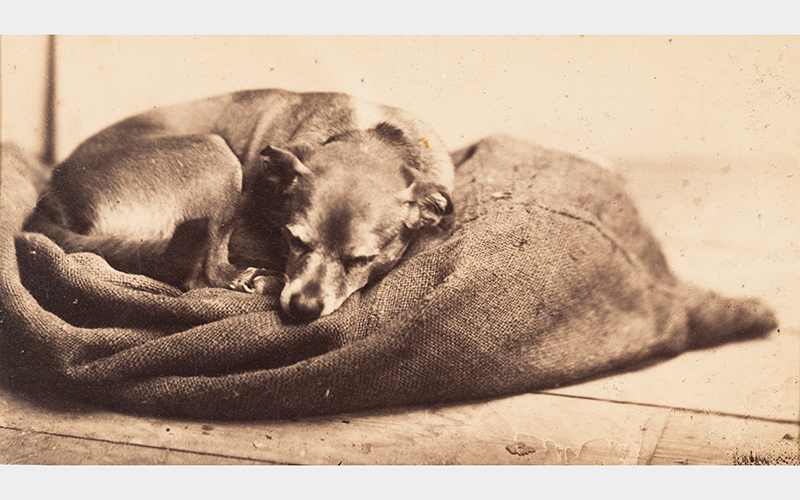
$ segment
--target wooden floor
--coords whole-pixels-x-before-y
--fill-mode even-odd
[[[717,163],[687,162],[683,168],[644,169],[631,162],[621,167],[630,180],[630,192],[662,242],[670,263],[680,277],[729,295],[756,295],[777,310],[780,328],[765,339],[692,352],[634,371],[551,391],[459,405],[397,409],[287,421],[241,422],[197,421],[142,418],[98,410],[67,401],[34,402],[0,385],[0,464],[629,464],[799,464],[800,456],[800,310],[795,305],[800,294],[800,205],[794,201],[800,189],[800,176],[778,168],[760,171]]]

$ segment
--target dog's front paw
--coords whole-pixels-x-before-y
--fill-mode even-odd
[[[229,285],[229,288],[238,291],[248,293],[265,295],[273,293],[276,288],[279,293],[282,282],[275,272],[259,268],[250,267],[237,276]]]

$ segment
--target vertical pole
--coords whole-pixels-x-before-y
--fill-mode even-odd
[[[45,165],[51,165],[55,163],[56,159],[56,126],[55,122],[56,112],[56,35],[48,35],[46,70],[45,105],[44,128],[44,144],[41,159]]]

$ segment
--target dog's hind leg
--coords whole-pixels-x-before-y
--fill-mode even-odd
[[[229,262],[228,251],[229,242],[232,231],[232,220],[227,223],[206,219],[198,222],[205,223],[205,242],[200,258],[193,259],[195,264],[181,288],[188,289],[208,287],[227,287],[239,273],[239,269]],[[185,233],[194,232],[189,230],[184,231],[179,225],[172,240],[175,244],[169,252],[176,256],[184,255],[190,257],[190,253],[183,252],[183,248],[191,252],[182,241]]]
[[[123,147],[104,145],[80,149],[56,169],[48,193],[40,202],[25,229],[41,232],[51,237],[68,252],[88,251],[100,254],[114,267],[121,271],[146,275],[184,289],[213,286],[227,286],[237,271],[228,261],[227,246],[238,213],[242,186],[241,164],[222,138],[215,135],[196,135],[143,138]]]
[[[195,214],[200,215],[204,224],[202,256],[194,261],[195,265],[181,288],[188,289],[206,287],[227,287],[241,270],[230,263],[228,250],[230,239],[240,215],[242,180],[241,164],[218,136],[212,136],[209,145],[215,146],[213,154],[206,152],[196,161],[202,161],[207,167],[200,177],[193,183],[191,205]],[[175,249],[174,256],[187,255],[177,248],[181,246],[181,239],[198,235],[198,231],[189,229],[183,231],[180,225],[174,233]]]

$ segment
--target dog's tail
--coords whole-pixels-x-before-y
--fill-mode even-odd
[[[144,275],[183,289],[186,279],[193,273],[198,262],[206,251],[208,221],[204,219],[186,221],[178,225],[171,238],[152,240],[129,240],[111,235],[88,235],[77,233],[54,221],[47,213],[37,209],[24,224],[23,230],[46,235],[68,253],[87,252],[95,253],[103,257],[111,267],[123,272]]]

